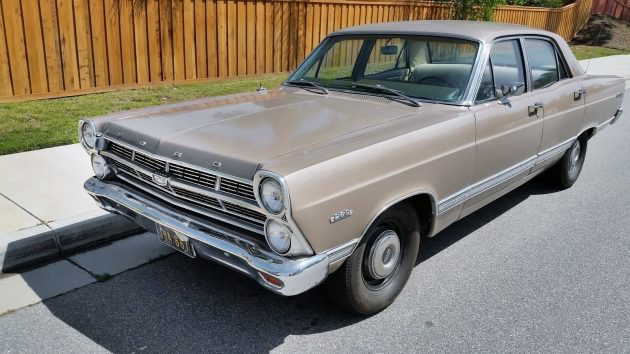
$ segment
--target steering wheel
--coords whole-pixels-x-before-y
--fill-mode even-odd
[[[442,78],[435,76],[428,76],[423,78],[418,81],[418,84],[424,83],[425,84],[437,86],[448,87],[454,87],[449,82]]]

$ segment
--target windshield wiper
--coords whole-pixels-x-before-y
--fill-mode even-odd
[[[421,107],[422,105],[418,100],[412,97],[408,96],[400,91],[388,88],[383,86],[379,84],[371,85],[354,82],[352,85],[354,87],[366,88],[371,89],[382,92],[393,94],[401,98],[402,98],[416,107]]]
[[[299,86],[310,86],[317,89],[323,94],[328,94],[329,90],[322,86],[314,82],[309,81],[302,79],[298,80],[291,80],[286,82],[289,84]]]

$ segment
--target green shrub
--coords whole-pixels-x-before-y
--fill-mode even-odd
[[[535,7],[545,7],[554,8],[561,7],[565,5],[566,1],[562,0],[505,0],[508,5],[530,6]]]

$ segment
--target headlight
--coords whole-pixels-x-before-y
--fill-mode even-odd
[[[91,161],[93,170],[97,178],[102,179],[107,177],[113,172],[110,166],[107,162],[104,157],[96,154],[91,154]]]
[[[291,232],[286,226],[279,222],[275,220],[270,220],[266,225],[265,232],[267,241],[269,245],[273,251],[279,254],[284,254],[290,250],[291,244]]]
[[[283,191],[279,183],[275,180],[271,178],[265,178],[262,182],[260,186],[260,198],[265,209],[273,214],[279,214],[284,208],[284,200]]]
[[[90,121],[83,121],[79,129],[79,139],[85,148],[90,149],[94,149],[96,141],[96,129],[94,123]]]

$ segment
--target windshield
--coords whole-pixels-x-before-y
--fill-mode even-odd
[[[471,75],[479,44],[474,42],[450,38],[419,36],[403,36],[399,37],[370,35],[368,36],[335,36],[327,39],[287,81],[295,81],[300,80],[314,82],[325,88],[368,92],[370,88],[355,84],[380,85],[415,98],[436,101],[457,102],[462,100]]]

